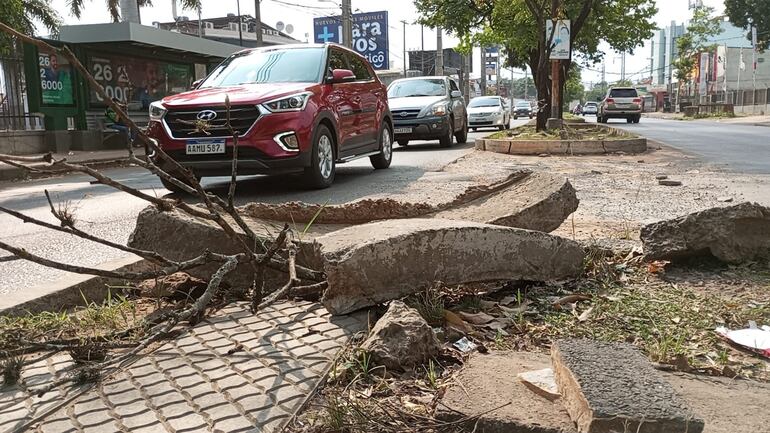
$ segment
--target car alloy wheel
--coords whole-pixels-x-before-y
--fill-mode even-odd
[[[324,179],[328,179],[331,175],[333,168],[334,161],[333,160],[333,150],[331,142],[328,136],[322,135],[319,140],[318,145],[318,156],[319,172]]]
[[[393,141],[390,127],[387,122],[383,122],[380,131],[380,151],[378,154],[370,156],[369,158],[372,165],[375,169],[385,169],[390,166],[392,158],[392,151]]]

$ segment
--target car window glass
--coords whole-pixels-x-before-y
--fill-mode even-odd
[[[361,58],[352,54],[348,54],[347,57],[352,70],[356,77],[357,81],[368,81],[373,78],[364,60]]]
[[[339,69],[349,69],[344,53],[342,51],[335,49],[330,49],[328,65],[330,70]]]
[[[438,96],[447,96],[446,82],[442,79],[407,79],[393,82],[388,89],[388,96],[392,98],[403,97]]]
[[[612,89],[610,92],[610,97],[616,97],[623,98],[636,97],[638,92],[634,89]]]
[[[459,87],[457,85],[455,81],[451,80],[450,81],[450,87],[451,91],[459,91]]]
[[[475,107],[491,107],[500,106],[501,102],[500,98],[496,97],[478,97],[471,100],[468,106],[472,108]]]
[[[231,86],[250,83],[305,82],[318,82],[320,77],[323,54],[323,48],[300,48],[296,49],[277,49],[261,51],[249,51],[233,55],[218,65],[205,81],[201,83],[200,88]]]

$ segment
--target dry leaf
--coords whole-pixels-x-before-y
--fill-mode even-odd
[[[444,309],[444,317],[446,322],[450,325],[454,327],[463,332],[468,333],[472,332],[471,326],[467,323],[459,316],[451,311]]]
[[[581,301],[586,301],[592,299],[592,295],[582,294],[571,294],[558,299],[552,303],[552,306],[557,307],[557,309],[563,305],[575,303]]]
[[[580,322],[584,322],[589,319],[590,316],[594,308],[594,306],[591,306],[586,310],[578,317],[578,321]]]
[[[647,268],[648,272],[654,274],[656,274],[664,271],[665,270],[665,266],[671,262],[668,261],[660,260],[658,261],[653,261],[649,263],[648,262]]]
[[[511,308],[505,307],[500,304],[499,309],[508,315],[515,315],[525,313],[528,309],[532,302],[528,300],[524,300],[520,305]]]
[[[463,312],[459,312],[459,316],[466,321],[476,325],[483,325],[496,319],[492,316],[482,312],[476,313],[475,314],[471,313]]]

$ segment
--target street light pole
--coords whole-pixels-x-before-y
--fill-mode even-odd
[[[403,42],[404,40],[403,49],[403,70],[404,78],[408,77],[407,76],[407,67],[406,46],[406,28],[407,22],[404,20],[400,21],[403,25]]]
[[[238,21],[239,42],[239,46],[243,46],[242,24],[242,21],[240,9],[240,0],[236,0],[237,7]]]
[[[561,85],[560,84],[560,60],[551,60],[551,73],[552,77],[551,96],[551,119],[547,122],[550,124],[548,129],[557,128],[561,127],[561,122],[559,120],[561,112],[559,105]],[[553,23],[553,33],[557,32],[558,12],[560,4],[560,0],[552,0],[551,12]]]
[[[255,4],[255,19],[256,25],[255,29],[256,35],[256,45],[259,47],[263,45],[262,29],[261,22],[261,9],[260,0],[254,0]]]
[[[343,37],[343,45],[349,48],[353,49],[352,32],[352,9],[351,0],[342,0],[342,15]]]
[[[437,26],[437,46],[436,57],[435,74],[439,76],[443,76],[444,74],[443,44],[442,35],[442,28]]]

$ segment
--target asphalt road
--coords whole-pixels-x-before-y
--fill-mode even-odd
[[[623,119],[610,119],[609,125],[625,129],[663,143],[684,152],[697,157],[704,162],[736,173],[770,174],[770,127],[701,120],[689,121],[654,119],[644,117],[639,124],[628,124]],[[586,117],[590,121],[594,121],[594,117]]]
[[[308,191],[299,186],[298,178],[293,176],[258,176],[239,178],[237,188],[238,203],[257,201],[266,202],[303,201],[314,203],[341,203],[374,194],[397,192],[419,178],[427,171],[435,171],[471,151],[475,138],[488,134],[490,130],[470,133],[468,143],[445,149],[439,148],[437,142],[414,142],[404,149],[395,145],[393,163],[389,169],[375,171],[366,158],[338,166],[335,182],[329,189]],[[68,176],[23,182],[0,183],[0,205],[52,223],[57,223],[50,212],[43,192],[47,189],[56,203],[65,204],[75,210],[78,228],[116,242],[125,243],[135,225],[136,215],[147,205],[143,201],[103,185],[91,184],[91,178],[79,175]],[[59,232],[55,232],[30,224],[25,224],[6,214],[0,214],[0,240],[44,257],[82,266],[95,266],[124,257],[124,253]],[[29,262],[17,260],[0,264],[0,295],[21,290],[32,290],[38,286],[65,276],[66,272],[53,270]],[[105,170],[107,175],[130,186],[152,194],[163,195],[168,194],[156,177],[139,168],[118,168]],[[203,184],[209,190],[225,196],[230,178],[205,178]],[[513,125],[525,123],[521,119]],[[6,251],[0,251],[0,256],[6,255]]]

